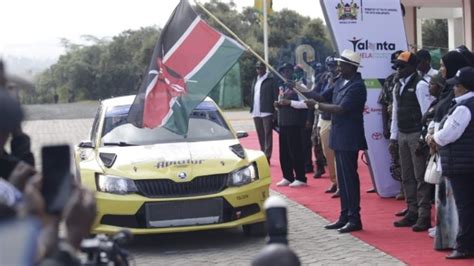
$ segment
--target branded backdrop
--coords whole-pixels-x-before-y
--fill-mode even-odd
[[[359,53],[362,59],[360,71],[368,89],[368,96],[364,113],[365,134],[368,145],[368,156],[373,181],[378,193],[382,197],[393,197],[399,192],[400,184],[391,177],[390,168],[390,156],[388,152],[388,141],[383,136],[383,131],[381,111],[381,107],[377,102],[380,93],[382,81],[392,72],[390,61],[391,54],[396,51],[408,49],[404,28],[400,0],[320,0],[330,31],[338,52],[346,49],[350,49]]]

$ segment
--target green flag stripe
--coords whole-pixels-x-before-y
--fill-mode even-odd
[[[173,106],[173,114],[165,125],[166,128],[177,133],[184,134],[187,132],[188,122],[188,117],[196,106],[205,99],[205,98],[215,86],[237,61],[243,51],[240,47],[238,47],[231,41],[226,38],[220,46],[204,65],[191,77],[189,79],[186,84],[188,88],[188,94],[180,98]]]

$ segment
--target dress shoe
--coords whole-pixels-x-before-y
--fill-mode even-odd
[[[367,189],[366,193],[376,193],[376,189],[374,188],[372,188],[368,190]]]
[[[406,215],[407,215],[408,211],[408,208],[406,208],[402,210],[396,213],[395,212],[395,216],[402,217]]]
[[[338,230],[339,233],[347,233],[355,231],[359,231],[362,230],[362,225],[361,223],[357,224],[349,222],[345,225],[345,226],[339,229]]]
[[[447,256],[446,255],[446,259],[461,259],[474,258],[474,251],[468,252],[463,252],[455,250],[452,253]]]
[[[403,193],[400,193],[396,195],[395,198],[397,200],[405,200],[405,197]]]
[[[312,165],[309,165],[305,166],[305,173],[312,173],[314,170]]]
[[[331,198],[339,198],[340,196],[340,192],[338,188],[335,193],[331,195]]]
[[[325,171],[324,167],[317,167],[317,171],[314,173],[313,178],[318,179],[316,178],[321,178],[324,173],[325,175]]]
[[[394,226],[397,227],[409,227],[415,225],[417,221],[417,217],[416,216],[407,214],[406,216],[399,220],[394,222]]]
[[[326,190],[325,193],[335,193],[337,190],[337,186],[338,185],[334,184]]]
[[[420,232],[427,231],[431,226],[431,222],[429,218],[419,218],[416,223],[416,224],[412,226],[412,230],[415,232]]]
[[[338,220],[325,226],[323,227],[326,229],[339,229],[343,227],[348,223],[344,222]]]

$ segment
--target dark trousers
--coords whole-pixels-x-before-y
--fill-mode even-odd
[[[272,133],[273,125],[273,115],[269,115],[271,116],[261,117],[254,117],[254,122],[257,133],[261,151],[263,151],[269,162],[272,154],[272,144],[273,140],[272,137],[273,131]]]
[[[360,185],[359,176],[357,171],[358,165],[358,151],[337,151],[336,149],[335,154],[337,173],[337,180],[340,193],[341,211],[339,221],[346,222],[350,222],[356,224],[361,224],[360,211]]]
[[[302,127],[296,126],[281,126],[279,135],[280,157],[280,163],[282,172],[284,178],[291,182],[292,182],[296,179],[303,182],[306,182],[304,167],[303,145],[301,137],[301,133]]]
[[[303,146],[303,152],[305,168],[312,169],[313,169],[312,154],[312,142],[311,140],[312,130],[311,126],[310,128],[303,127],[301,134]]]
[[[450,179],[453,190],[456,205],[458,213],[459,225],[459,230],[456,239],[457,245],[456,250],[463,252],[474,252],[474,177],[471,175],[466,175],[464,176],[456,176]]]

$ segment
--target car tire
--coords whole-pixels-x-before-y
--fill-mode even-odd
[[[267,232],[266,223],[264,222],[261,222],[257,223],[244,225],[242,226],[243,230],[245,236],[259,237],[263,237],[266,236]]]

